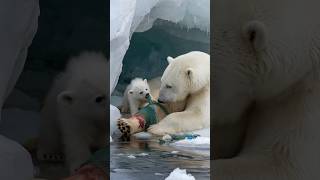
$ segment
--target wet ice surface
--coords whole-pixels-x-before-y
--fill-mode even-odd
[[[181,169],[186,169],[188,173],[192,174],[197,180],[210,180],[210,162],[209,149],[200,151],[209,151],[206,153],[193,153],[198,151],[190,149],[185,150],[181,148],[177,149],[175,147],[166,145],[160,145],[157,138],[153,138],[149,140],[139,140],[131,138],[131,142],[124,142],[115,137],[114,136],[112,144],[110,142],[110,162],[111,180],[121,179],[140,180],[164,180],[172,171],[178,167]]]

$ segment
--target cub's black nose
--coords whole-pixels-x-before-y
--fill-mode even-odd
[[[145,96],[145,98],[149,98],[150,94],[148,92]]]

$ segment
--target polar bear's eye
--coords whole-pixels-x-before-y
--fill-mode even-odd
[[[97,98],[96,96],[95,102],[97,103],[101,103],[104,99],[105,101],[105,97],[103,96],[99,96]]]
[[[169,89],[173,87],[169,85],[166,85],[167,86],[165,87]]]
[[[143,94],[142,90],[139,94]]]

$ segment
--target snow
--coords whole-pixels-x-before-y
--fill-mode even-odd
[[[164,180],[195,180],[195,179],[191,174],[187,174],[186,170],[184,169],[177,168],[173,170],[174,171],[170,173],[170,175]]]
[[[111,0],[110,3],[111,8],[110,23],[110,65],[111,69],[110,76],[110,93],[112,93],[118,81],[122,68],[122,60],[129,46],[131,35],[135,32],[142,32],[151,28],[156,19],[160,19],[176,23],[189,29],[192,28],[196,28],[209,33],[210,21],[210,0],[152,0],[144,1],[146,0]]]
[[[121,117],[120,110],[116,107],[112,105],[110,105],[110,136],[114,134],[113,133],[117,130],[117,120]]]

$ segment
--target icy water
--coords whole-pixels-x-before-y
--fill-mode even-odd
[[[195,151],[185,151],[181,148],[177,149],[168,145],[160,145],[157,139],[143,140],[131,139],[130,143],[114,139],[114,141],[110,145],[110,162],[111,180],[125,179],[136,180],[164,180],[175,168],[186,169],[187,173],[191,173],[197,180],[210,180],[210,161],[209,150],[204,150],[208,153],[192,153]]]

